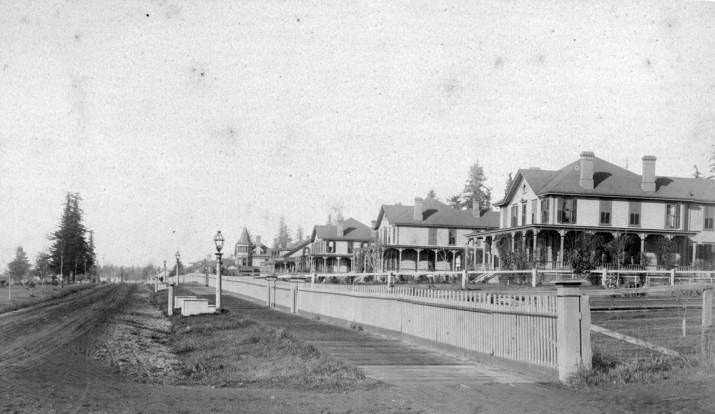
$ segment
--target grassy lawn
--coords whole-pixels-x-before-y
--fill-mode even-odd
[[[591,338],[593,351],[593,369],[591,373],[581,375],[577,382],[588,385],[613,384],[621,384],[643,382],[647,383],[660,380],[712,375],[712,370],[715,366],[715,333],[712,328],[705,331],[701,329],[701,297],[696,293],[690,291],[688,295],[678,296],[655,296],[607,298],[591,298],[592,309],[599,307],[621,308],[620,310],[592,312],[592,324],[678,352],[682,357],[668,356],[656,351],[597,333],[592,332]]]
[[[183,376],[180,382],[184,384],[205,385],[221,387],[265,386],[298,390],[339,391],[350,389],[366,389],[374,385],[375,381],[366,378],[361,370],[344,364],[323,354],[313,346],[296,339],[286,330],[272,328],[235,313],[223,313],[215,315],[204,315],[188,317],[174,316],[170,317],[173,326],[169,338],[169,347],[178,356],[183,368]],[[166,300],[166,292],[155,293],[155,302],[162,310]]]

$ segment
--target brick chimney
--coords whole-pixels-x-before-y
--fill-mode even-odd
[[[594,172],[594,153],[590,151],[585,151],[580,154],[579,168],[580,176],[579,184],[583,189],[590,190],[594,190],[594,182],[593,178]]]
[[[337,233],[337,237],[343,237],[344,235],[344,222],[342,217],[338,217],[337,222],[336,220]]]
[[[479,218],[480,216],[480,207],[477,199],[474,197],[472,201],[473,202],[472,213],[474,218]]]
[[[423,221],[424,204],[424,200],[420,197],[416,197],[414,200],[413,219],[420,222]]]
[[[642,157],[642,180],[641,187],[643,191],[649,192],[653,192],[656,190],[655,179],[655,167],[656,157],[651,155],[646,155]]]
[[[256,246],[260,246],[261,244],[261,237],[260,235],[256,235],[255,238],[255,244]]]

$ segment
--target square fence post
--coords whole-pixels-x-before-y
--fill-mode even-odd
[[[297,313],[297,285],[293,284],[291,286],[291,312],[293,313]]]
[[[531,274],[531,285],[532,287],[536,287],[537,285],[537,269],[535,268],[533,268]]]
[[[173,285],[169,285],[168,288],[168,304],[167,313],[170,317],[171,316],[173,315],[174,305],[174,289]]]
[[[675,286],[675,269],[671,269],[670,272],[670,286]]]
[[[713,288],[708,288],[703,290],[702,299],[702,309],[701,324],[703,328],[708,328],[712,326],[712,317],[713,295]]]
[[[569,283],[563,282],[558,284],[556,301],[557,309],[557,360],[559,381],[565,383],[582,368],[591,369],[590,328],[590,311],[587,298],[584,300],[579,288],[580,283]],[[588,313],[586,319],[582,318],[582,313]]]
[[[461,286],[462,290],[466,290],[468,278],[468,274],[466,268],[464,271],[463,269],[461,280]]]
[[[607,273],[607,269],[604,268],[602,271],[601,280],[601,286],[605,287],[606,285]]]

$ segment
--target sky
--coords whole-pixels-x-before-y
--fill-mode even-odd
[[[219,228],[231,247],[244,227],[271,242],[282,215],[293,232],[300,226],[309,234],[314,224],[324,224],[334,208],[367,224],[376,218],[381,204],[409,203],[433,189],[441,199],[462,191],[470,164],[482,165],[496,200],[503,194],[507,174],[521,168],[557,169],[577,159],[581,151],[591,150],[597,156],[640,173],[642,155],[655,155],[657,175],[691,176],[695,164],[705,171],[715,138],[715,3],[548,1],[219,1],[20,1],[0,0],[0,268],[12,260],[19,245],[32,257],[49,246],[47,235],[57,227],[67,191],[81,193],[86,226],[94,230],[99,264],[141,265],[171,260],[178,249],[187,260],[198,260],[213,251],[212,237]]]

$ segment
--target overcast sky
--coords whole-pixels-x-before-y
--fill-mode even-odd
[[[292,230],[324,223],[332,206],[341,206],[345,214],[369,224],[383,203],[409,202],[433,188],[441,199],[462,190],[470,164],[479,161],[498,200],[508,172],[532,166],[555,170],[578,158],[580,151],[593,150],[597,156],[640,173],[642,154],[655,154],[657,175],[690,176],[695,163],[705,170],[715,131],[715,3],[544,2],[254,1],[73,1],[39,2],[0,0],[0,267],[13,259],[15,246],[22,245],[32,258],[48,246],[47,235],[57,227],[66,191],[81,193],[87,226],[93,229],[101,263],[128,264],[161,263],[178,249],[191,261],[212,251],[212,236],[221,228],[232,246],[244,225],[267,240],[274,238],[282,214]]]

